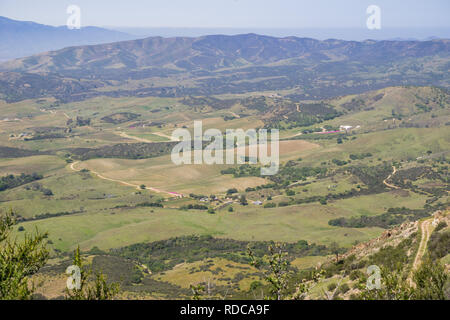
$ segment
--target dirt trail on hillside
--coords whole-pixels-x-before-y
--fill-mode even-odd
[[[434,228],[432,223],[434,218],[430,218],[430,219],[423,221],[420,226],[421,232],[421,241],[414,261],[413,266],[413,270],[417,269],[421,262],[422,258],[424,255],[426,251],[427,245],[432,232]]]
[[[386,181],[389,180],[397,171],[397,170],[395,166],[392,166],[393,170],[393,172],[384,180],[383,181],[384,184],[389,187],[395,189],[400,189],[399,187],[389,183]]]
[[[124,132],[120,132],[120,133],[115,132],[115,133],[124,138],[132,139],[140,142],[151,143],[158,143],[157,141],[147,140],[149,139],[141,138],[136,136],[128,135],[128,134]],[[180,141],[177,139],[172,138],[172,137],[160,132],[152,132],[150,133],[164,138],[170,139],[168,140],[173,141]]]
[[[141,142],[149,143],[153,143],[155,142],[147,139],[134,136],[129,135],[124,132],[121,132],[117,134],[124,138],[132,139]]]
[[[165,134],[161,132],[152,132],[152,134],[162,137],[169,139],[171,141],[181,141],[178,139],[174,138],[171,136]]]
[[[123,185],[133,187],[139,190],[141,190],[140,186],[135,184],[134,184],[124,181],[116,179],[109,178],[104,176],[99,173],[92,170],[89,171],[94,174],[101,179],[119,183]],[[179,193],[167,191],[155,188],[146,186],[145,189],[153,191],[157,193],[165,193],[171,195],[171,196],[182,197],[183,195]],[[82,169],[76,169],[74,166],[80,162],[78,161],[71,164],[70,167],[73,171],[79,171]]]
[[[56,115],[58,113],[63,114],[67,119],[71,119],[67,114],[66,112],[58,110],[51,110],[43,109],[39,109],[39,111],[43,112],[47,112],[53,115]]]
[[[286,137],[289,139],[299,136],[303,134],[304,133],[300,132],[295,134],[291,136]]]
[[[417,253],[414,260],[411,272],[409,279],[410,285],[414,286],[415,285],[413,281],[412,276],[413,272],[418,269],[422,260],[423,256],[425,255],[428,242],[432,232],[433,232],[434,228],[433,223],[434,217],[430,217],[432,218],[426,220],[419,224],[419,228],[421,232],[421,239]]]

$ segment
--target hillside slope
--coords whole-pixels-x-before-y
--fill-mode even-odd
[[[10,101],[48,96],[53,96],[64,102],[84,100],[95,96],[104,95],[112,97],[135,96],[181,97],[255,93],[276,91],[287,93],[300,99],[314,100],[364,92],[389,86],[408,85],[432,85],[448,87],[450,83],[448,71],[450,40],[414,41],[365,41],[319,40],[292,37],[278,38],[253,34],[231,36],[215,35],[195,38],[180,37],[176,38],[151,37],[144,39],[87,46],[70,47],[10,61],[0,64],[0,98]]]

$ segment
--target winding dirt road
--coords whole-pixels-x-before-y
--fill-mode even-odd
[[[141,189],[139,185],[134,184],[124,181],[116,179],[109,178],[104,176],[99,173],[92,170],[89,171],[94,174],[101,179],[119,183],[123,185],[133,187],[139,190]],[[151,187],[146,186],[145,189],[153,191],[157,193],[164,193],[168,194],[172,196],[180,197],[184,197],[181,193],[167,191]],[[76,170],[75,165],[79,163],[81,161],[78,161],[71,164],[70,167],[73,171],[81,171],[81,169],[77,169]]]
[[[397,170],[395,166],[392,166],[393,170],[393,172],[384,180],[383,181],[384,184],[389,187],[395,189],[400,189],[399,187],[389,183],[386,181],[389,180],[397,171]]]

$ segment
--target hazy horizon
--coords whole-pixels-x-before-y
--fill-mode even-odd
[[[182,0],[148,1],[141,0],[115,1],[99,0],[95,1],[81,0],[42,0],[37,4],[29,5],[30,1],[24,0],[2,0],[0,4],[0,15],[17,20],[26,20],[54,26],[65,25],[68,16],[66,10],[69,5],[76,5],[80,7],[82,16],[82,26],[110,26],[136,28],[278,28],[288,29],[309,28],[365,28],[367,17],[366,8],[371,5],[380,6],[381,13],[382,28],[450,28],[450,22],[447,15],[450,10],[450,2],[446,0],[432,0],[428,1],[408,0],[395,1],[383,0],[346,0],[342,1],[322,0],[313,2],[294,0],[214,0],[191,0],[187,2]]]
[[[283,28],[279,27],[271,28],[250,28],[230,27],[226,28],[190,27],[144,27],[114,26],[106,25],[102,26],[86,25],[81,28],[90,27],[98,27],[121,32],[126,33],[133,37],[140,38],[156,36],[167,37],[196,37],[210,35],[236,35],[253,33],[261,35],[277,37],[287,37],[292,36],[319,39],[317,40],[338,39],[351,41],[374,40],[428,40],[436,38],[445,39],[450,38],[450,27],[426,27],[422,28],[404,27],[389,27],[374,31],[366,28],[357,27],[341,28],[330,28],[326,27],[314,28],[310,27],[298,28]],[[30,20],[17,20],[12,17],[0,16],[17,21],[27,22],[42,23]],[[55,27],[63,27],[66,25],[60,25]]]
[[[381,40],[386,39],[402,39],[427,40],[432,37],[450,38],[450,19],[446,16],[450,10],[450,0],[431,0],[426,2],[417,0],[401,0],[397,1],[381,0],[345,0],[341,1],[321,0],[315,2],[296,0],[191,0],[157,0],[147,1],[141,0],[115,1],[99,0],[95,1],[81,0],[42,0],[30,7],[30,0],[1,0],[0,5],[0,15],[14,20],[29,21],[51,26],[64,26],[69,16],[67,9],[71,4],[80,7],[81,27],[92,26],[121,31],[139,37],[160,36],[164,37],[185,36],[191,37],[215,34],[231,35],[249,33],[280,37],[291,36],[316,38],[322,40],[331,38],[360,41],[367,39]],[[366,10],[371,4],[380,7],[381,28],[369,30],[366,25],[369,15]]]

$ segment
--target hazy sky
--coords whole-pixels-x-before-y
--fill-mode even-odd
[[[381,8],[382,27],[450,27],[450,0],[286,0],[67,0],[0,0],[0,15],[19,20],[27,20],[52,25],[65,25],[68,16],[66,12],[67,5],[76,4],[81,8],[82,26],[92,25],[99,26],[160,27],[197,27],[212,28],[216,27],[287,28],[315,28],[319,27],[330,28],[365,27],[367,17],[366,8],[373,3]]]

